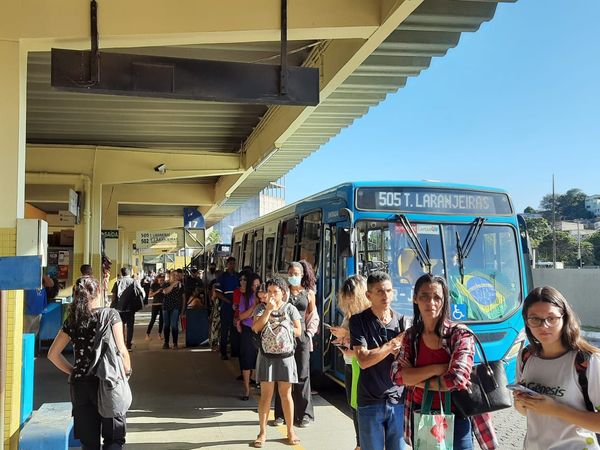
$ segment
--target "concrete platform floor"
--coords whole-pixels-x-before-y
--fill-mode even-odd
[[[136,326],[133,350],[130,354],[132,359],[133,375],[130,381],[134,398],[128,417],[127,449],[137,450],[166,449],[188,450],[205,448],[224,449],[247,449],[258,433],[257,400],[261,391],[254,389],[250,401],[241,401],[240,396],[242,392],[241,382],[236,380],[239,370],[236,359],[221,361],[218,353],[203,348],[172,350],[162,350],[155,326],[152,341],[143,340],[150,313],[144,311],[136,314]],[[352,421],[348,416],[318,395],[314,396],[316,422],[306,429],[296,429],[302,444],[291,447],[285,444],[286,427],[269,427],[267,441],[263,447],[267,449],[353,449],[355,445]],[[45,357],[41,355],[35,362],[34,409],[47,402],[70,401],[66,377],[54,367]],[[185,342],[180,337],[180,344]]]

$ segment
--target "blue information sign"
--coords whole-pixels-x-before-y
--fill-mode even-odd
[[[32,289],[40,288],[42,275],[42,263],[41,256],[15,256],[13,257],[0,257],[0,290],[7,290]]]
[[[184,210],[184,229],[205,229],[205,223],[204,218],[201,212],[197,210],[197,208],[190,207],[186,207]]]

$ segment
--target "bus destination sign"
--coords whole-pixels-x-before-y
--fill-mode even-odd
[[[411,213],[486,215],[511,215],[513,211],[508,196],[502,193],[454,189],[447,189],[408,187],[359,187],[356,194],[356,207],[361,210],[405,212]]]

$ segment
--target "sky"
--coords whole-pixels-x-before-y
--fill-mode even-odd
[[[597,22],[600,12],[600,0],[519,0],[515,3],[500,3],[492,20],[473,33],[463,33],[458,46],[442,57],[432,59],[431,66],[417,77],[410,78],[406,85],[341,132],[285,176],[287,204],[346,181],[430,179],[497,187],[509,190],[518,212],[529,206],[537,208],[543,195],[551,192],[553,173],[557,194],[578,187],[588,194],[600,194],[600,33]]]

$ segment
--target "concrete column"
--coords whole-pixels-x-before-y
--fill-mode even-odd
[[[94,172],[94,178],[92,183],[91,196],[91,223],[90,244],[91,262],[92,266],[98,268],[97,273],[99,278],[102,277],[101,254],[101,240],[102,218],[102,185],[96,181],[96,177]],[[114,272],[114,265],[111,271]]]
[[[101,221],[102,225],[101,230],[118,230],[118,205],[116,197],[113,193],[117,186],[103,185],[101,190],[102,194],[102,217]],[[112,266],[108,286],[109,291],[117,279],[117,275],[120,269],[123,265],[122,252],[122,238],[120,234],[118,239],[105,239],[105,249],[106,255],[112,260]],[[103,176],[103,174],[98,175]]]
[[[0,153],[2,157],[0,168],[3,190],[0,202],[0,256],[16,256],[16,218],[24,218],[25,166],[26,78],[26,53],[20,46],[19,41],[0,40],[0,127]],[[8,291],[1,306],[3,327],[0,339],[3,372],[0,376],[2,423],[2,442],[5,449],[16,449],[18,445],[21,385],[23,309],[23,291]]]

